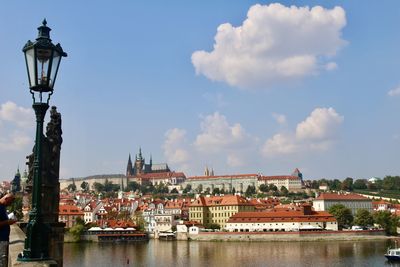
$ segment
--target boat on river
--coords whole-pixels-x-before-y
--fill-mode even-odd
[[[105,229],[98,227],[93,227],[88,230],[88,234],[93,236],[93,235],[97,236],[97,241],[100,242],[111,242],[144,241],[148,241],[149,239],[147,233],[142,232],[138,231],[135,229],[130,227],[126,228],[105,228]]]
[[[393,261],[400,261],[400,248],[395,248],[391,249],[388,249],[387,253],[384,255],[388,260]]]

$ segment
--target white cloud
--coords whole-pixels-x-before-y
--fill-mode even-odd
[[[307,7],[285,6],[277,4],[264,5],[256,4],[249,9],[246,19],[241,26],[235,27],[228,23],[222,24],[218,27],[213,50],[209,52],[203,51],[195,51],[192,55],[192,61],[197,74],[201,74],[212,80],[225,82],[232,86],[243,88],[265,88],[274,83],[299,79],[309,75],[313,75],[323,70],[334,70],[337,66],[335,62],[329,61],[346,42],[341,37],[341,31],[346,24],[345,11],[340,6],[332,9],[326,9],[319,6],[311,8]]]
[[[35,122],[34,115],[32,109],[21,107],[13,102],[9,101],[0,105],[0,151],[18,151],[26,149],[27,145],[34,145],[31,137]]]
[[[189,154],[186,149],[183,148],[185,141],[186,130],[175,128],[172,129],[168,130],[165,135],[166,139],[163,144],[164,154],[168,161],[174,164],[181,164],[189,160]]]
[[[398,87],[393,89],[388,92],[388,95],[391,96],[395,96],[400,95],[400,86]]]
[[[234,154],[229,154],[227,158],[227,162],[228,166],[233,167],[240,167],[245,165],[245,160],[240,155]]]
[[[328,150],[332,145],[337,137],[339,128],[345,118],[340,115],[332,108],[316,108],[306,119],[298,124],[294,133],[279,133],[267,140],[261,150],[261,153],[266,156],[276,156],[296,153],[313,150]]]
[[[316,108],[305,120],[297,125],[296,132],[296,137],[299,139],[318,139],[320,140],[329,138],[335,136],[339,125],[343,122],[343,116],[341,116],[332,108]]]
[[[11,122],[15,124],[19,127],[29,128],[34,126],[34,114],[32,110],[32,109],[25,108],[17,106],[14,102],[9,101],[0,105],[0,120]]]
[[[328,63],[324,66],[325,68],[325,70],[330,71],[337,69],[337,64],[334,62],[330,62]]]
[[[277,124],[284,125],[287,123],[286,116],[282,114],[274,113],[272,115],[274,119],[279,123]]]
[[[298,149],[298,143],[297,145],[294,137],[288,134],[276,134],[271,138],[267,140],[263,147],[261,152],[265,155],[270,156],[278,154],[280,155],[283,154],[291,154],[297,151]]]
[[[186,130],[176,128],[168,130],[165,136],[165,140],[163,145],[164,153],[168,162],[175,163],[174,167],[189,173],[202,173],[204,167],[212,165],[216,166],[219,171],[224,168],[231,170],[237,167],[244,166],[249,163],[249,159],[257,149],[257,139],[249,135],[239,123],[230,124],[225,116],[217,112],[201,118],[200,125],[201,131],[195,135],[195,138],[191,141],[186,140]]]
[[[4,133],[1,134],[0,143],[0,151],[18,151],[24,148],[26,148],[29,144],[33,145],[33,141],[29,135],[23,132],[17,131],[15,131],[8,135]]]
[[[228,148],[233,146],[238,145],[245,139],[247,135],[245,131],[239,123],[230,126],[225,116],[222,115],[216,112],[214,114],[206,116],[201,123],[201,128],[202,132],[197,137],[193,145],[200,151],[207,152],[218,152],[225,148]]]

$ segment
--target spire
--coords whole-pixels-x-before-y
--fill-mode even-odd
[[[138,159],[141,160],[142,159],[142,155],[141,146],[139,149]]]
[[[152,154],[150,154],[150,160],[149,163],[151,167],[152,165]]]
[[[131,159],[131,155],[129,152],[129,156],[127,165],[126,176],[128,176],[132,175],[132,168],[133,168]]]
[[[208,166],[206,166],[204,174],[205,176],[209,176],[210,173],[209,172]]]

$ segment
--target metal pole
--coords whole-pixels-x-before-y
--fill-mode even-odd
[[[36,135],[33,168],[32,208],[29,214],[29,223],[28,221],[24,250],[19,260],[24,261],[35,261],[48,259],[49,255],[48,240],[49,228],[43,223],[41,201],[42,203],[42,147],[44,118],[49,105],[46,103],[39,103],[33,103],[33,107],[36,117]]]

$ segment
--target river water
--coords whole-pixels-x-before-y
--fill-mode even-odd
[[[388,246],[394,246],[394,240],[362,241],[340,241],[292,242],[212,242],[190,241],[169,241],[151,240],[144,243],[82,243],[78,244],[68,243],[64,244],[64,267],[94,266],[98,267],[141,266],[205,266],[209,267],[218,266],[224,267],[237,266],[283,266],[287,267],[298,266],[326,266],[330,267],[339,266],[372,266],[376,267],[383,266],[400,266],[400,263],[390,263],[383,256]]]

